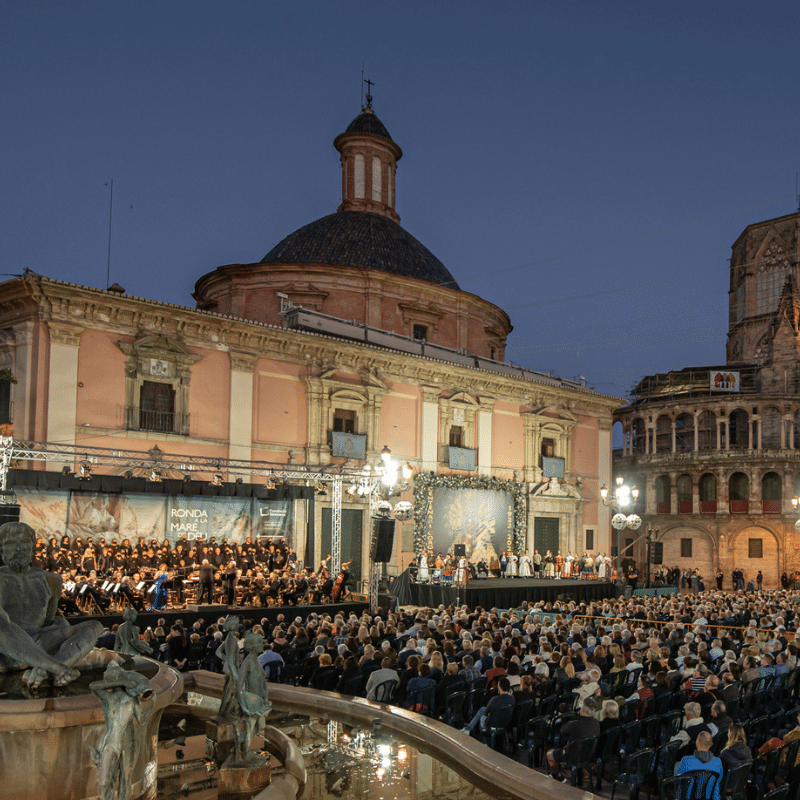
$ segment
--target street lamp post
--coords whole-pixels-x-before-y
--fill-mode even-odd
[[[660,529],[656,528],[647,527],[647,536],[646,540],[647,546],[646,584],[646,588],[650,588],[651,578],[651,560],[652,546],[656,539]]]
[[[632,513],[627,515],[621,511],[638,500],[639,492],[636,486],[628,487],[625,483],[623,477],[619,476],[616,479],[616,486],[613,497],[609,497],[609,488],[604,485],[600,490],[601,498],[604,505],[618,511],[612,518],[611,522],[612,526],[617,532],[617,582],[622,583],[622,548],[621,544],[622,530],[626,528],[636,531],[641,525],[643,520],[637,515]]]

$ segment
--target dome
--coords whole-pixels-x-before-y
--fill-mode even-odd
[[[397,223],[383,214],[365,211],[339,211],[304,226],[285,238],[261,259],[261,263],[317,263],[376,270],[408,278],[412,278],[458,290],[459,286],[442,262]]]
[[[361,134],[372,134],[392,141],[390,134],[384,125],[378,118],[371,109],[365,109],[362,113],[353,120],[344,133],[349,134],[356,133]]]

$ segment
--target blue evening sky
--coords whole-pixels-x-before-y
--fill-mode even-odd
[[[462,286],[507,310],[514,326],[506,356],[517,363],[571,378],[582,375],[601,392],[622,397],[643,375],[693,365],[725,363],[729,248],[747,224],[796,211],[795,173],[800,164],[799,2],[788,2],[400,2],[46,2],[1,0],[0,5],[0,140],[3,156],[0,203],[0,271],[15,274],[27,268],[50,277],[102,288],[106,286],[110,178],[115,182],[110,280],[139,296],[192,306],[194,281],[221,264],[258,261],[279,240],[302,225],[334,211],[340,199],[339,161],[331,142],[360,111],[362,62],[374,85],[374,109],[405,153],[398,170],[397,205],[402,225],[443,261]]]

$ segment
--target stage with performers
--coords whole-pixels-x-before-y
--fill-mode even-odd
[[[415,583],[410,581],[407,570],[393,581],[390,591],[397,600],[398,605],[407,605],[435,607],[442,605],[466,604],[471,608],[478,606],[485,608],[517,608],[524,602],[552,602],[559,600],[586,602],[614,597],[616,593],[614,583],[596,580],[517,578],[491,578],[471,580],[467,586],[458,586],[427,583]]]

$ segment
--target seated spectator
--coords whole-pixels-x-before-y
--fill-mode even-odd
[[[396,684],[399,683],[399,676],[396,671],[392,668],[392,662],[390,658],[383,658],[380,664],[380,668],[372,672],[369,676],[366,687],[366,696],[368,700],[375,700],[375,690],[379,685],[388,681],[392,681]]]
[[[695,746],[695,752],[691,755],[684,756],[675,767],[675,775],[680,775],[700,770],[715,772],[718,776],[713,785],[713,791],[710,786],[706,797],[710,800],[719,800],[719,789],[723,774],[723,765],[721,759],[713,755],[710,750],[712,743],[712,737],[709,731],[702,731],[697,735]]]
[[[423,663],[418,666],[417,676],[410,679],[406,687],[406,707],[419,713],[423,713],[430,710],[429,706],[421,698],[417,693],[427,689],[433,689],[435,692],[436,682],[430,676],[430,668],[427,663]]]
[[[470,734],[478,727],[481,731],[485,731],[492,713],[501,709],[510,708],[515,705],[515,701],[514,697],[510,692],[510,685],[507,677],[504,676],[499,678],[497,686],[498,690],[498,694],[490,699],[487,705],[478,710],[474,716],[462,730],[464,732]]]
[[[595,701],[590,697],[585,700],[581,706],[578,718],[563,724],[560,730],[562,741],[561,747],[549,750],[546,755],[551,775],[557,779],[561,780],[561,765],[566,763],[566,750],[569,743],[588,738],[597,738],[600,734],[600,724],[595,718],[597,707]]]
[[[726,772],[744,763],[748,763],[752,762],[752,753],[746,742],[746,734],[743,727],[737,724],[732,724],[728,731],[728,737],[725,746],[721,752],[720,757],[724,768]]]

